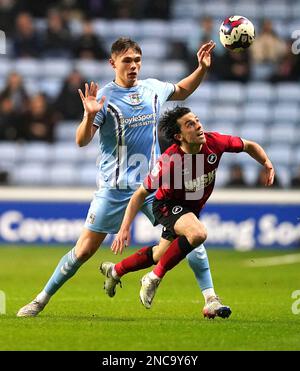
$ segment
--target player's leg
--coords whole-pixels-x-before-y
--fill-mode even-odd
[[[168,270],[172,269],[174,267],[191,251],[197,246],[205,241],[207,235],[204,225],[196,218],[195,214],[186,209],[181,208],[181,213],[176,213],[173,215],[169,215],[168,218],[164,217],[160,217],[160,222],[165,224],[164,226],[178,236],[170,245],[166,252],[161,257],[159,261],[153,270],[153,271],[147,274],[142,278],[141,283],[140,297],[141,301],[146,308],[150,308],[157,288],[160,282]]]
[[[102,262],[100,266],[100,272],[105,276],[104,287],[106,294],[110,297],[115,296],[116,292],[116,286],[121,283],[121,277],[128,273],[136,271],[147,268],[155,264],[159,260],[159,256],[167,249],[170,243],[167,239],[162,238],[157,246],[152,245],[143,247],[133,254],[117,263],[109,262]],[[152,209],[152,203],[153,195],[149,195],[146,200],[144,204],[140,210],[145,214],[152,224],[154,224],[155,220]]]
[[[17,314],[18,317],[33,317],[43,310],[48,303],[50,299],[64,283],[74,276],[74,275],[83,263],[89,259],[97,250],[106,236],[106,234],[91,231],[87,229],[84,229],[75,247],[62,257],[52,275],[46,284],[43,290],[38,294],[34,300],[20,309]]]
[[[19,310],[16,316],[29,317],[36,316],[45,306],[60,287],[76,273],[80,266],[92,256],[97,250],[105,238],[107,233],[115,233],[114,225],[120,222],[118,213],[124,209],[124,207],[116,190],[103,189],[95,194],[95,196],[90,206],[83,231],[74,248],[64,256],[63,256],[43,290],[37,296],[34,300]]]

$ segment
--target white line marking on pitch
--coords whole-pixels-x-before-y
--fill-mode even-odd
[[[284,255],[265,258],[259,258],[251,259],[251,261],[247,260],[245,264],[249,267],[255,267],[274,266],[279,265],[292,264],[300,262],[300,254],[287,254],[289,255]]]

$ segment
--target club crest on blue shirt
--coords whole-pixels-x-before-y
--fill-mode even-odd
[[[208,163],[210,164],[214,164],[217,160],[217,155],[213,153],[211,153],[207,158]]]
[[[130,103],[133,105],[137,105],[141,103],[142,102],[141,95],[139,93],[135,93],[133,94],[129,94]]]

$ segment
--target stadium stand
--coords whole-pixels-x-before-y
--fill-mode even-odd
[[[85,148],[77,148],[74,140],[77,123],[81,120],[66,120],[56,107],[56,100],[60,93],[65,80],[73,70],[78,70],[83,79],[88,81],[95,80],[102,86],[113,78],[113,71],[106,59],[76,59],[72,51],[77,39],[83,33],[83,21],[85,9],[78,6],[78,16],[64,19],[64,27],[69,30],[72,40],[69,51],[72,57],[52,56],[51,58],[41,52],[39,56],[27,55],[19,58],[15,54],[15,35],[13,28],[7,35],[7,54],[0,57],[0,108],[1,112],[0,131],[0,169],[11,172],[10,181],[12,185],[77,186],[96,186],[97,136],[94,140],[94,144]],[[255,140],[265,146],[278,171],[279,177],[283,177],[282,186],[289,187],[291,169],[298,168],[300,161],[299,145],[300,141],[300,68],[295,68],[295,64],[289,66],[293,68],[293,75],[274,79],[274,74],[281,61],[274,63],[267,62],[256,63],[251,58],[250,69],[250,78],[249,82],[233,81],[220,81],[213,68],[206,81],[185,103],[197,113],[207,130],[224,132]],[[138,41],[143,49],[143,62],[141,78],[152,77],[173,82],[179,81],[191,68],[191,60],[195,61],[196,50],[188,53],[184,59],[169,59],[172,43],[182,43],[187,46],[199,25],[199,20],[204,16],[212,17],[215,35],[223,18],[231,14],[243,14],[252,20],[259,36],[261,22],[266,18],[272,20],[274,30],[280,39],[286,42],[290,41],[292,32],[300,28],[300,6],[297,0],[268,1],[263,4],[257,0],[250,2],[228,0],[224,1],[173,0],[169,2],[170,7],[163,18],[150,18],[150,14],[131,15],[134,10],[130,9],[127,17],[120,19],[118,13],[101,18],[96,12],[94,18],[89,9],[88,14],[92,21],[93,31],[108,53],[111,42],[121,35],[129,36]],[[5,125],[12,120],[4,102],[7,98],[15,101],[16,95],[4,94],[7,78],[15,70],[23,79],[24,87],[28,98],[40,92],[45,94],[56,118],[54,130],[55,143],[31,142],[2,130]],[[31,10],[33,24],[37,34],[40,39],[48,29],[47,12],[41,8],[37,14]],[[253,184],[259,168],[250,166],[248,159],[242,155],[239,161],[245,170],[246,179],[249,185]],[[226,183],[232,158],[224,155],[224,168],[219,171],[217,184],[220,188]],[[174,106],[174,101],[166,104],[164,109]],[[213,64],[217,65],[220,61],[216,54]],[[23,108],[18,109],[18,114],[22,114]],[[299,56],[287,54],[293,59]],[[19,11],[28,10],[21,7]]]

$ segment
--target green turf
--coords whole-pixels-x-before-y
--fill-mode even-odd
[[[123,289],[118,288],[116,297],[112,299],[105,296],[103,289],[103,278],[98,272],[99,263],[104,260],[118,261],[119,257],[113,255],[109,249],[102,249],[60,290],[41,314],[35,318],[16,318],[15,314],[19,308],[33,298],[41,289],[56,265],[58,260],[68,249],[64,248],[20,248],[6,247],[0,249],[0,290],[5,292],[7,300],[7,313],[0,316],[0,350],[300,350],[300,315],[293,314],[291,308],[294,300],[290,297],[293,291],[300,290],[299,271],[299,263],[270,267],[255,267],[255,262],[258,257],[279,255],[284,252],[262,252],[256,251],[240,253],[229,250],[209,250],[210,261],[216,290],[226,304],[231,306],[233,313],[229,319],[208,320],[203,318],[201,312],[203,300],[186,260],[167,275],[158,290],[151,310],[147,310],[139,303],[139,279],[147,270],[129,274],[123,278]],[[251,262],[253,267],[246,267],[245,261]],[[134,250],[128,250],[125,255]]]

